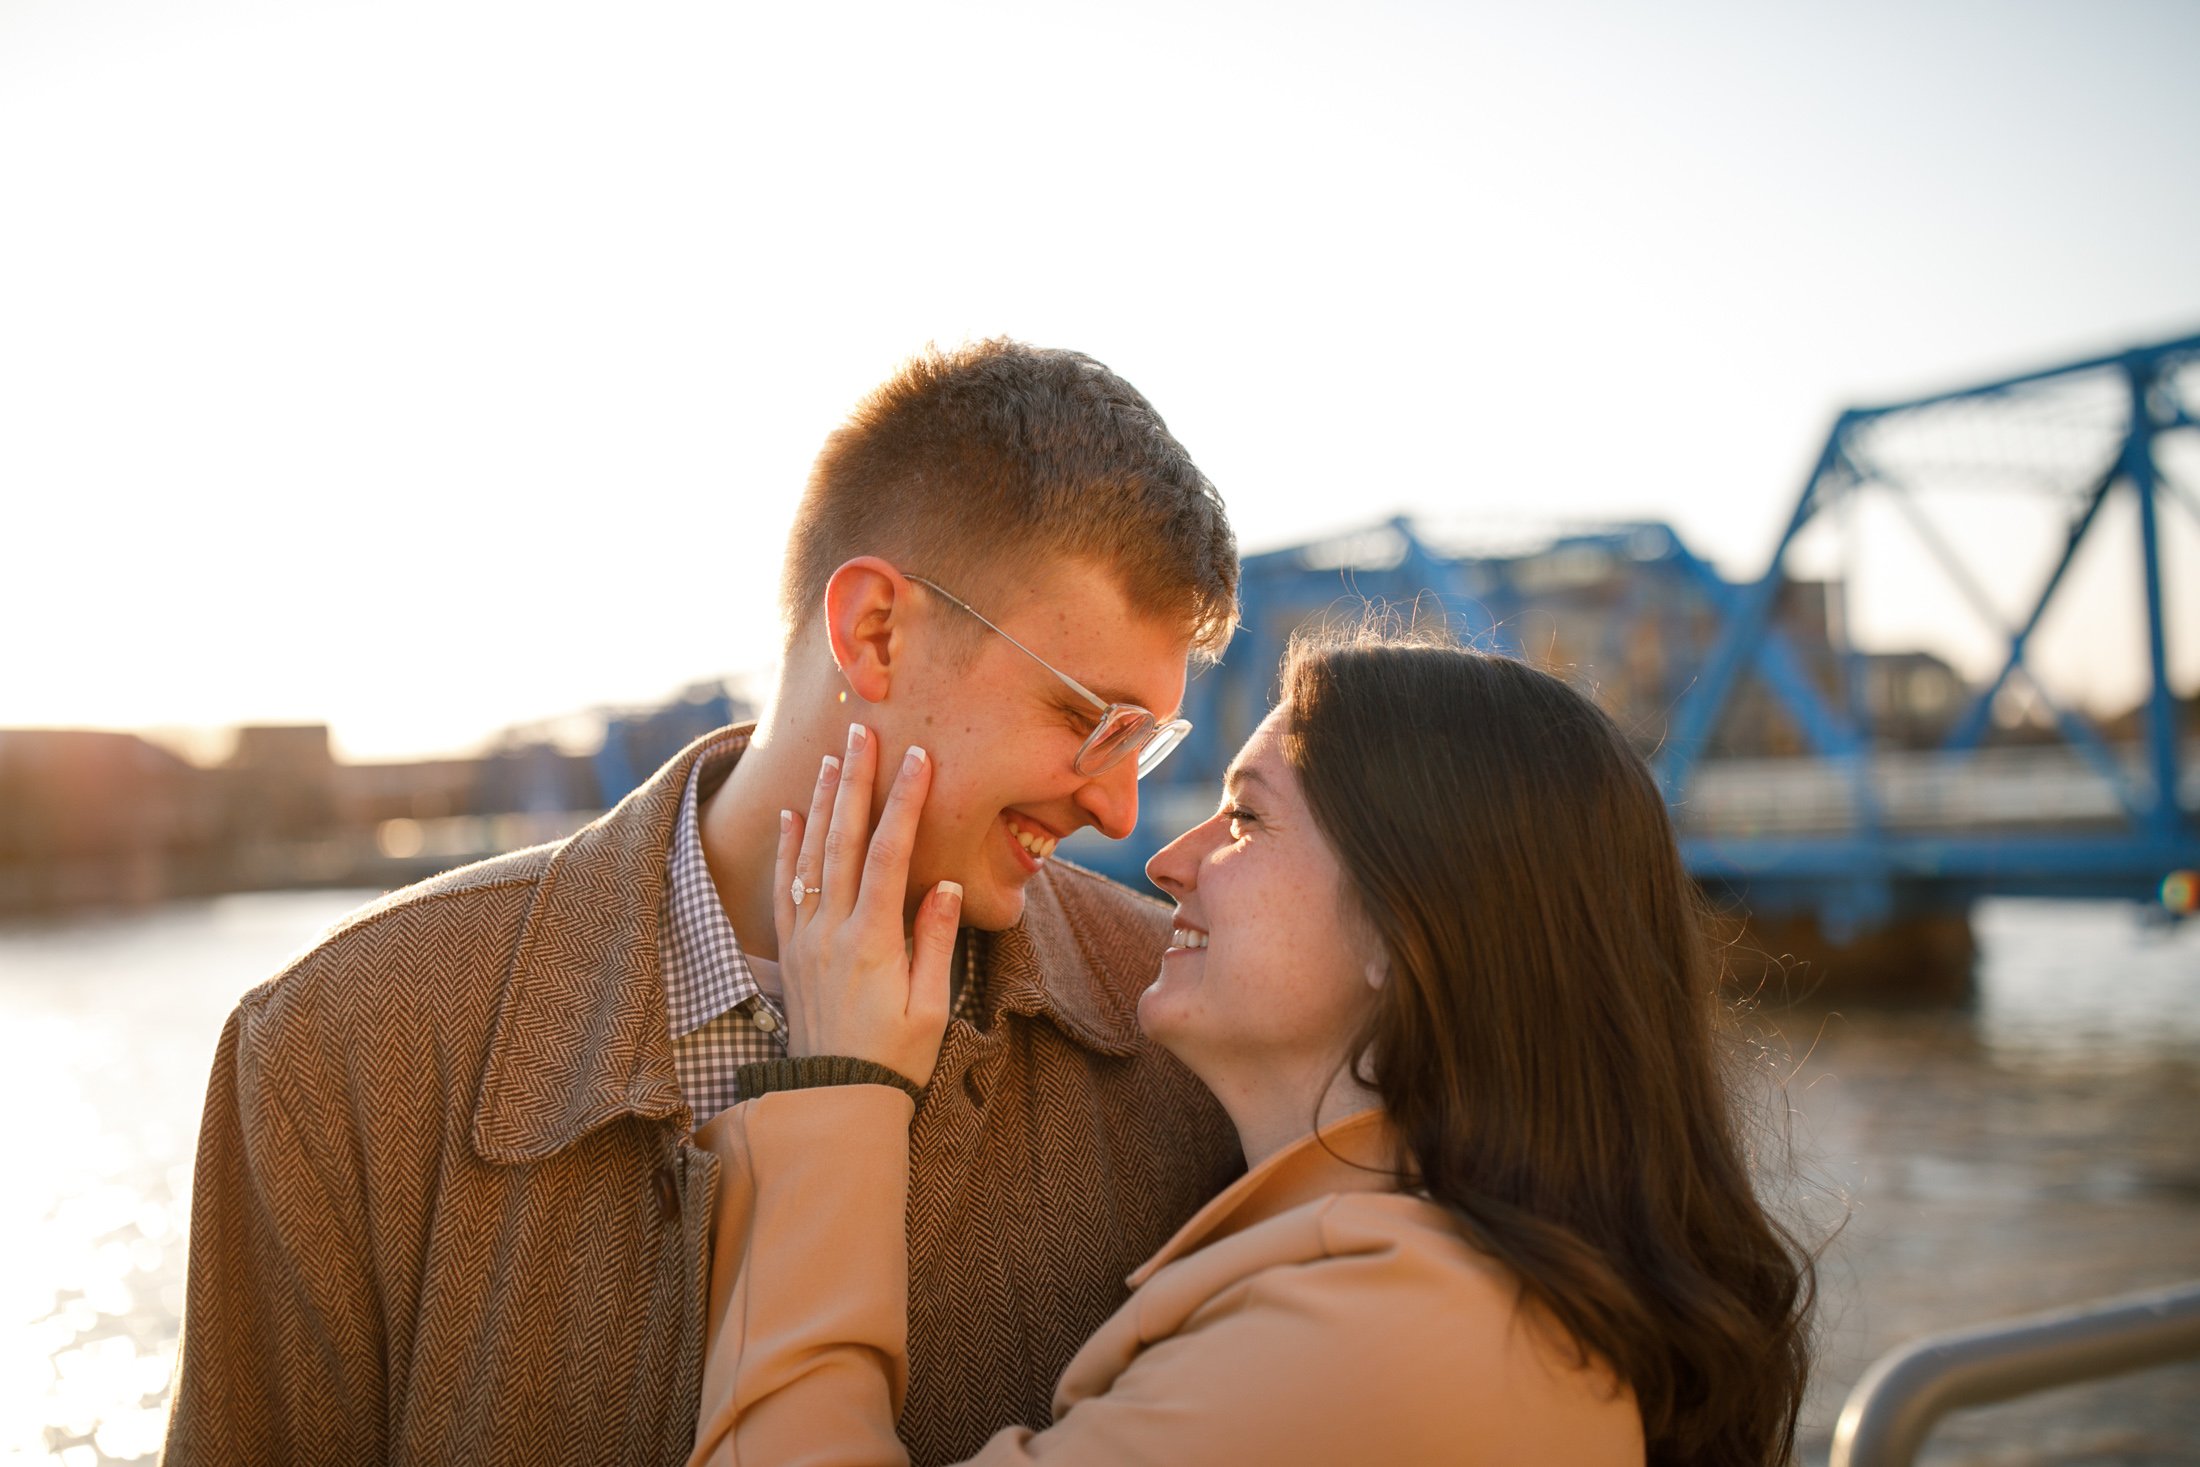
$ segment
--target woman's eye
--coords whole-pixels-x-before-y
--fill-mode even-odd
[[[1257,823],[1257,816],[1250,810],[1240,806],[1227,807],[1223,812],[1229,824],[1233,838],[1239,838],[1242,834],[1241,827]]]

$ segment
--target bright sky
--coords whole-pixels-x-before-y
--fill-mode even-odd
[[[1666,517],[1734,575],[1757,572],[1835,410],[2200,329],[2198,7],[2185,0],[1936,4],[775,5],[431,0],[0,0],[0,725],[182,726],[325,719],[355,757],[459,749],[499,727],[770,664],[776,557],[808,458],[849,403],[921,342],[1001,333],[1093,352],[1142,387],[1222,489],[1249,551],[1393,514]],[[2090,697],[2130,696],[2140,664],[2128,628],[2072,622],[2057,657]],[[1875,625],[1928,638],[1947,608],[1897,579]],[[2200,679],[2200,600],[2181,592],[2170,633],[2183,684]],[[2172,512],[2183,576],[2200,586],[2200,533]]]

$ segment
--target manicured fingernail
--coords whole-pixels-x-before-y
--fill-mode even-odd
[[[793,822],[793,814],[790,810],[782,809],[779,813],[780,826],[783,832],[791,830]]]
[[[962,899],[962,889],[959,883],[949,880],[944,880],[938,883],[937,890],[944,901],[953,906],[959,906]]]
[[[837,756],[827,755],[823,758],[820,775],[820,781],[825,782],[836,776],[840,768],[841,761]]]
[[[847,751],[851,757],[862,748],[866,732],[864,726],[859,723],[851,723],[848,736]]]
[[[913,773],[923,766],[928,756],[925,750],[920,746],[913,745],[906,751],[903,767],[903,773]]]

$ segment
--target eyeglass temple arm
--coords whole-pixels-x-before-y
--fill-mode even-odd
[[[905,578],[918,583],[937,593],[972,616],[1040,665],[1097,708],[1105,712],[1111,705],[1069,675],[1060,671],[982,614],[949,591],[924,577],[905,573]]]

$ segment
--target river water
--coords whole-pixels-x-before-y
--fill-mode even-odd
[[[1970,1011],[1932,1014],[1796,1011],[1758,1016],[1770,1044],[1762,1071],[1791,1116],[1786,1207],[1820,1235],[1839,1229],[1825,1251],[1818,1379],[1804,1424],[1805,1461],[1822,1462],[1840,1400],[1871,1358],[1923,1333],[2200,1277],[2200,925],[2148,930],[2123,907],[2001,902],[1979,908],[1980,998]],[[150,1458],[159,1444],[178,1326],[193,1144],[212,1046],[234,999],[369,892],[240,895],[122,915],[0,928],[0,1111],[13,1119],[0,1142],[0,1463],[55,1462],[77,1467]],[[2200,1464],[2200,1366],[2174,1366],[1949,1417],[1920,1459],[1939,1467],[2065,1463]]]

